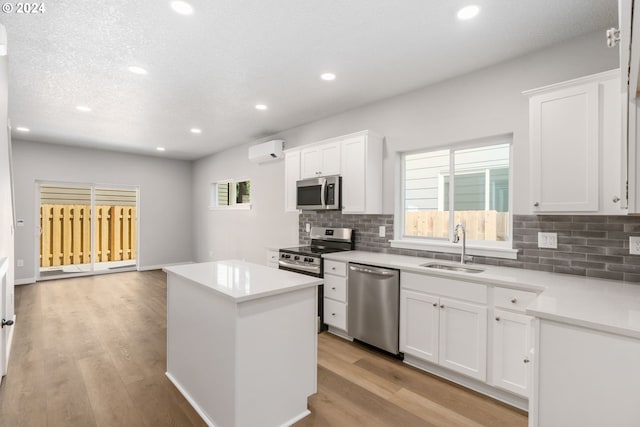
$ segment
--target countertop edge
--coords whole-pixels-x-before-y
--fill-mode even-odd
[[[223,292],[215,287],[206,284],[192,278],[182,273],[172,270],[173,266],[169,266],[162,269],[166,274],[172,274],[211,291],[234,303],[241,303],[253,300],[265,298],[307,288],[315,287],[323,284],[323,279],[310,276],[304,276],[305,278],[310,279],[310,281],[296,285],[292,285],[285,288],[275,289],[254,294],[236,297],[227,293]]]
[[[431,263],[457,264],[450,261],[445,261],[429,258],[413,257],[400,255],[361,251],[356,250],[322,255],[326,259],[342,262],[350,262],[376,265],[429,276],[453,279],[493,286],[505,287],[536,292],[537,296],[525,309],[525,313],[536,318],[550,320],[602,332],[614,334],[636,339],[640,339],[640,327],[627,327],[615,324],[615,319],[610,322],[585,318],[579,313],[573,314],[569,310],[568,314],[559,313],[539,308],[538,303],[541,297],[553,297],[561,301],[575,293],[580,286],[585,286],[585,292],[598,286],[614,285],[614,287],[639,286],[634,293],[640,295],[640,285],[627,282],[593,278],[555,273],[479,264],[471,264],[475,267],[482,267],[489,271],[485,273],[474,274],[440,270],[434,271],[419,266],[420,264]],[[385,256],[396,258],[403,258],[403,262],[377,259]],[[499,271],[509,272],[513,275],[508,278],[500,277]],[[498,270],[493,273],[489,270]],[[368,256],[373,259],[367,260]]]

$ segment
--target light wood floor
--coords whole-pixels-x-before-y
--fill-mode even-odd
[[[170,426],[205,426],[200,418],[164,375],[166,363],[166,277],[161,271],[125,273],[51,281],[16,287],[15,296],[17,320],[9,370],[0,387],[0,427]],[[309,399],[311,414],[295,426],[475,426],[526,426],[525,414],[431,376],[355,344],[324,333],[319,336],[318,393]]]

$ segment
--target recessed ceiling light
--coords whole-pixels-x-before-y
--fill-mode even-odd
[[[90,112],[91,110],[91,108],[87,106],[83,105],[79,105],[75,107],[77,108],[76,109],[83,112]]]
[[[202,132],[202,130],[198,128],[192,128],[191,127],[190,132],[196,134],[201,134]]]
[[[473,18],[478,15],[479,11],[480,11],[480,7],[476,5],[470,5],[464,7],[459,10],[458,9],[457,15],[458,19],[463,20],[468,20]]]
[[[334,73],[330,73],[329,72],[321,74],[320,78],[323,80],[328,81],[332,81],[336,79],[336,75]]]
[[[162,152],[166,151],[165,150],[165,148],[163,147],[157,147],[156,150]]]
[[[192,6],[188,3],[184,1],[178,0],[174,1],[173,0],[170,4],[172,9],[177,13],[183,15],[189,15],[193,14],[194,10]]]
[[[145,75],[147,74],[147,70],[141,67],[137,66],[129,66],[128,69],[131,72],[135,74],[141,75]]]
[[[266,110],[268,109],[267,105],[261,104],[254,105],[256,106],[254,107],[258,110]]]
[[[23,132],[30,132],[30,129],[26,127],[21,126],[17,126],[19,127],[16,127],[16,131]]]

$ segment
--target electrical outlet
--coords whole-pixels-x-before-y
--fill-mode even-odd
[[[16,262],[17,267],[24,267],[24,260],[22,259],[17,259],[17,264]]]
[[[308,234],[309,233],[311,228],[310,223],[306,223],[305,226],[305,230]]]
[[[379,237],[385,237],[386,233],[386,227],[384,226],[379,226]]]
[[[631,254],[640,255],[640,236],[630,236],[629,241],[630,239],[630,248],[629,253]]]
[[[553,232],[538,232],[538,248],[548,248],[557,249],[557,233]]]

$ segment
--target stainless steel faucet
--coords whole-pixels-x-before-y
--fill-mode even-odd
[[[466,252],[466,231],[463,224],[462,223],[458,223],[455,227],[454,232],[454,238],[453,242],[458,243],[460,239],[459,236],[459,229],[463,230],[462,231],[462,243],[461,260],[461,264],[465,264]]]

